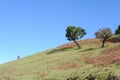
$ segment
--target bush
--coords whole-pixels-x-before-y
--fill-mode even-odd
[[[112,73],[110,72],[107,78],[107,80],[120,80],[120,76],[114,73]]]

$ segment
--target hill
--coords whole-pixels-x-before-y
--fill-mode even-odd
[[[119,75],[120,77],[120,45],[119,41],[115,42],[113,42],[115,38],[112,38],[106,42],[105,47],[106,48],[100,48],[101,44],[99,40],[97,39],[89,39],[78,41],[82,48],[78,50],[74,43],[65,44],[53,49],[38,53],[35,54],[24,58],[0,65],[0,80],[73,80],[71,79],[67,79],[70,78],[78,76],[80,77],[80,80],[85,80],[85,77],[91,74],[92,75],[99,80],[105,80],[110,72],[111,72],[116,75]]]

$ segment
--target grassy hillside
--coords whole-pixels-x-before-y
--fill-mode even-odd
[[[91,74],[97,78],[97,80],[104,80],[107,76],[109,72],[112,72],[116,74],[116,75],[120,75],[120,43],[107,42],[105,45],[105,48],[100,48],[101,44],[98,39],[86,39],[88,40],[79,41],[79,44],[81,44],[82,49],[77,49],[77,47],[72,43],[66,44],[53,49],[38,53],[35,54],[27,57],[4,64],[0,65],[0,80],[46,80],[67,80],[67,78],[77,76],[79,76],[81,80],[85,80],[83,79],[90,74]]]

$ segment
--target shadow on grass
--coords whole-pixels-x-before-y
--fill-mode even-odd
[[[90,48],[83,50],[83,52],[95,50],[99,49],[101,48]]]
[[[73,49],[71,48],[58,48],[60,49],[55,49],[50,51],[45,54],[49,54],[47,55],[51,54],[55,54],[63,51],[68,51],[69,49]]]

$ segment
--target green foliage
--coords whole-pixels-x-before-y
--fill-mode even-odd
[[[102,47],[104,47],[104,42],[113,35],[112,34],[112,33],[110,28],[101,28],[103,29],[99,29],[99,31],[95,32],[95,34],[96,38],[100,39],[102,42]]]
[[[70,26],[68,26],[66,30],[66,34],[67,40],[72,41],[76,42],[75,43],[78,47],[79,48],[80,48],[79,44],[75,41],[83,37],[86,33],[84,29],[80,27]]]
[[[69,41],[73,41],[77,39],[82,38],[86,33],[84,29],[79,27],[72,26],[68,26],[66,30],[66,36]]]
[[[120,26],[119,24],[117,30],[116,28],[115,34],[120,34]]]

